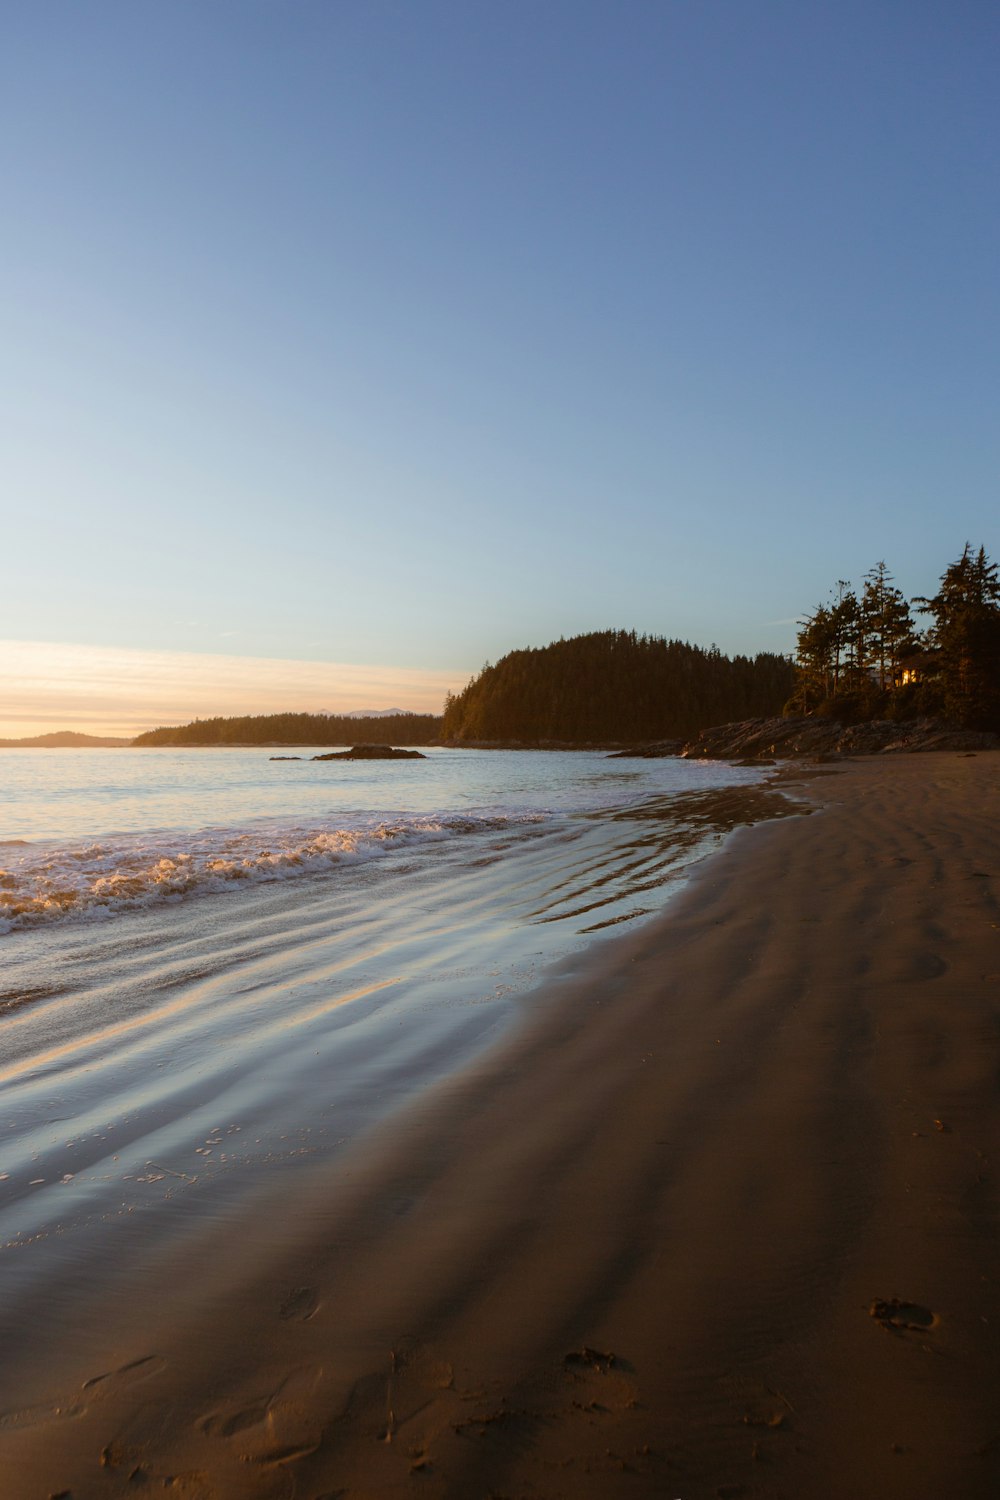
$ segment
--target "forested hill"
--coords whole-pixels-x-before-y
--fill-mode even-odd
[[[403,745],[424,745],[438,740],[442,720],[438,715],[401,713],[369,718],[302,713],[291,713],[198,720],[183,726],[155,729],[139,736],[131,743],[137,747],[163,746],[290,745],[333,746],[364,743]]]
[[[460,695],[446,699],[442,739],[450,741],[499,741],[627,742],[690,737],[706,727],[733,720],[779,714],[793,687],[793,665],[777,654],[729,658],[717,651],[626,631],[604,631],[561,640],[543,648],[516,650],[483,670]]]
[[[57,731],[34,736],[15,739],[0,739],[0,748],[117,748],[130,746],[131,742],[128,738],[105,736],[96,736],[74,731]]]

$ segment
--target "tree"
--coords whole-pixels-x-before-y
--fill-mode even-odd
[[[725,657],[716,646],[704,650],[684,642],[636,634],[633,630],[611,630],[560,639],[543,648],[515,650],[484,669],[446,708],[443,737],[457,742],[490,741],[593,743],[690,737],[704,727],[734,719],[777,713],[792,688],[792,667],[783,657],[765,653],[754,657]]]
[[[962,554],[941,576],[939,592],[931,598],[921,597],[914,600],[920,612],[933,616],[927,643],[937,651],[945,712],[966,726],[977,728],[1000,728],[1000,584],[997,564],[990,562],[982,545],[975,554],[967,541]]]
[[[796,692],[790,706],[808,712],[839,693],[844,685],[856,676],[863,644],[859,629],[860,607],[849,581],[841,579],[838,583],[833,602],[819,607],[802,621],[797,638],[796,662],[798,673]]]
[[[864,622],[864,636],[866,656],[865,667],[873,671],[877,670],[879,691],[883,691],[892,684],[902,653],[916,641],[909,605],[901,591],[893,585],[893,578],[884,561],[879,561],[865,576],[865,584],[859,610]]]
[[[833,691],[835,695],[844,686],[854,685],[860,672],[864,670],[866,654],[865,627],[858,599],[849,581],[840,579],[837,584],[836,600],[831,613],[834,631],[835,658],[834,662]]]
[[[801,622],[797,637],[796,661],[797,673],[796,691],[790,707],[808,713],[831,695],[835,678],[835,667],[837,632],[831,609],[825,605],[821,605]]]

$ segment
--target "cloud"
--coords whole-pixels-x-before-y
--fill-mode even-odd
[[[296,710],[346,712],[359,708],[401,707],[424,712],[440,712],[446,690],[460,689],[469,675],[394,667],[91,646],[65,643],[0,641],[0,737],[14,738],[63,728],[98,734],[130,736],[152,727],[187,722],[197,717]]]

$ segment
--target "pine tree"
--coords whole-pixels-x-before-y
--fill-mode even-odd
[[[827,605],[821,605],[801,622],[797,637],[796,662],[798,680],[795,695],[790,706],[796,710],[808,713],[832,694],[835,677],[835,668],[838,633],[832,610]]]
[[[860,606],[849,581],[840,579],[832,604],[820,606],[802,621],[797,638],[796,662],[798,677],[795,694],[788,708],[809,713],[848,687],[853,686],[859,673],[865,648]]]
[[[893,586],[893,578],[884,561],[880,561],[866,575],[860,609],[865,622],[866,664],[872,671],[877,669],[879,690],[883,691],[893,682],[902,652],[916,641],[908,603],[901,591]]]
[[[997,564],[990,562],[982,545],[975,555],[967,542],[960,558],[951,564],[941,578],[939,592],[931,598],[919,597],[914,602],[922,612],[934,616],[927,640],[938,654],[945,711],[964,725],[977,728],[1000,727],[1000,584]]]
[[[864,652],[864,639],[858,600],[849,581],[841,579],[837,583],[836,599],[831,611],[834,650],[832,692],[836,694],[846,685],[850,685],[860,668]]]

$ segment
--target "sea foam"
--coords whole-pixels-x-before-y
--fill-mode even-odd
[[[244,882],[272,882],[328,873],[342,866],[377,860],[394,851],[473,835],[508,834],[547,821],[545,813],[530,812],[514,815],[426,815],[362,820],[357,826],[320,828],[270,826],[251,830],[208,830],[198,834],[120,837],[115,839],[56,846],[51,844],[7,846],[0,874],[0,934],[65,918],[101,918],[130,909],[183,900],[198,893],[224,891]]]

